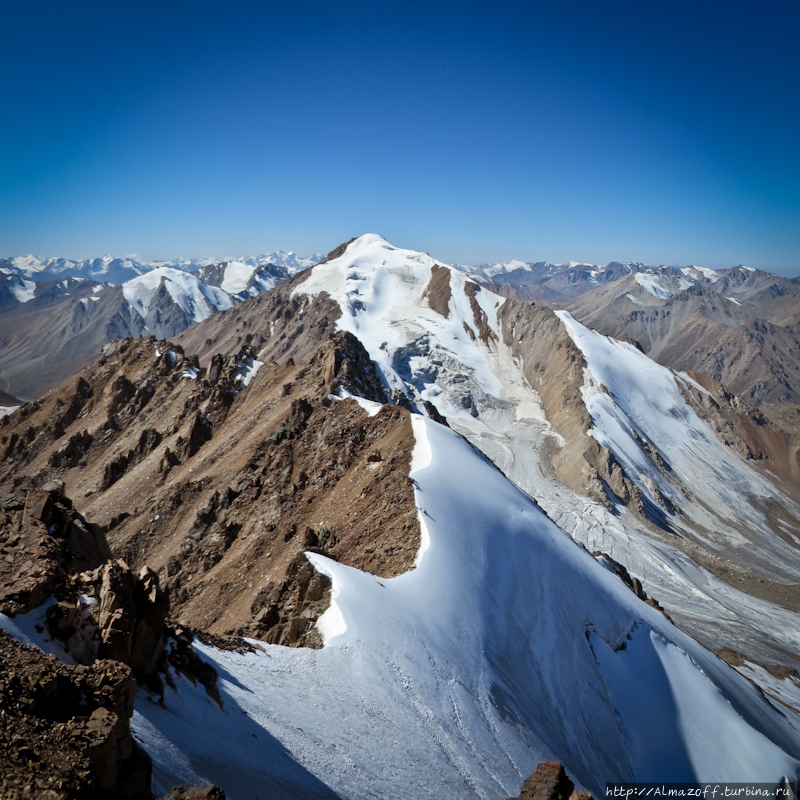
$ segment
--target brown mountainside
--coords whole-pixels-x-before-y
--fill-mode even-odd
[[[391,577],[411,568],[419,543],[419,526],[408,471],[412,438],[407,410],[388,405],[372,418],[353,400],[330,399],[331,392],[349,386],[363,396],[381,399],[381,387],[363,347],[351,335],[339,333],[320,345],[306,365],[266,363],[246,388],[241,388],[241,364],[252,360],[249,347],[226,359],[217,357],[192,380],[197,364],[179,349],[149,338],[108,343],[98,362],[10,417],[0,430],[3,461],[0,482],[6,492],[21,484],[58,476],[82,513],[102,527],[115,553],[137,569],[145,563],[157,569],[172,598],[174,616],[190,626],[218,634],[245,633],[278,642],[317,644],[312,625],[327,604],[328,580],[315,572],[300,551],[316,551],[379,576]]]

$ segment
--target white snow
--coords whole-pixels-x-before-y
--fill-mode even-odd
[[[182,377],[194,380],[198,377],[198,369],[191,367],[186,367],[182,373]]]
[[[640,272],[635,275],[635,281],[651,294],[657,298],[663,300],[670,299],[674,294],[669,287],[663,276],[651,273],[644,273]]]
[[[340,389],[340,396],[328,395],[339,400],[351,398],[366,412],[369,417],[373,417],[377,415],[383,406],[383,404],[363,398],[359,396],[351,394],[347,389]]]
[[[653,630],[642,629],[637,626],[632,632],[624,650],[615,652],[606,642],[593,634],[589,640],[615,705],[632,765],[640,782],[659,782],[663,780],[665,761],[671,764],[670,781],[711,782],[724,774],[727,782],[756,782],[769,774],[786,773],[790,768],[785,754],[764,736],[753,731],[709,678],[684,650]]]
[[[640,306],[644,306],[645,304],[643,303],[630,293],[626,293],[625,297],[635,304]]]
[[[681,272],[686,276],[693,280],[699,280],[703,279],[712,283],[714,283],[720,279],[721,275],[715,270],[692,265],[692,266],[682,268]]]
[[[11,293],[13,294],[17,301],[24,304],[34,299],[36,287],[36,282],[23,279],[15,275],[10,278],[7,285]]]
[[[517,271],[518,270],[531,271],[531,265],[522,261],[512,259],[511,261],[493,265],[486,267],[481,270],[486,277],[492,277]]]
[[[142,319],[146,318],[152,301],[163,281],[172,300],[195,322],[202,321],[216,311],[232,308],[233,303],[230,297],[221,289],[206,284],[194,275],[170,268],[160,267],[144,274],[123,284],[123,297]]]
[[[692,378],[685,372],[675,372],[676,376],[685,383],[689,384],[702,393],[708,396],[712,394],[699,383]]]
[[[0,406],[0,418],[1,418],[10,414],[20,406]]]
[[[741,306],[742,304],[739,300],[731,297],[725,297],[725,299],[737,305],[737,306]]]
[[[265,363],[252,358],[248,358],[241,362],[236,362],[241,371],[235,376],[234,381],[241,383],[242,388],[248,386],[263,365]]]
[[[778,702],[800,719],[800,679],[797,675],[782,677],[777,676],[758,664],[745,660],[741,666],[735,667],[739,673],[752,680],[761,686],[770,699]]]
[[[740,592],[700,567],[678,549],[654,538],[633,515],[613,516],[607,510],[554,480],[547,452],[563,443],[546,421],[538,396],[522,375],[521,365],[501,341],[485,344],[457,334],[475,323],[460,286],[461,273],[453,273],[449,320],[431,311],[423,295],[433,261],[428,255],[396,249],[377,236],[357,239],[340,259],[315,269],[298,291],[330,291],[343,311],[338,325],[358,334],[389,386],[405,390],[415,404],[428,399],[461,434],[492,459],[517,484],[537,500],[562,527],[592,550],[603,550],[627,566],[682,624],[717,647],[731,640],[747,641],[760,657],[781,660],[780,652],[800,650],[798,615]],[[684,404],[675,381],[683,379],[657,365],[634,348],[598,337],[609,369],[626,373],[614,398],[627,398],[623,409],[595,386],[598,408],[607,402],[609,426],[617,425],[618,451],[631,453],[627,464],[657,512],[660,493],[679,510],[676,515],[663,512],[678,533],[696,540],[712,553],[719,548],[727,557],[742,558],[775,580],[792,581],[800,567],[798,552],[777,537],[762,512],[741,498],[768,498],[800,515],[798,505],[765,481],[732,450],[722,446],[711,429]],[[650,425],[663,428],[653,432],[655,446],[667,465],[662,474],[638,442],[651,441]],[[480,294],[490,323],[503,300],[484,289]],[[655,407],[648,407],[650,394],[657,394]],[[587,381],[606,383],[587,375]]]
[[[239,261],[234,261],[228,263],[225,269],[224,277],[220,285],[221,289],[229,294],[237,294],[246,291],[249,280],[256,271],[257,267],[253,265],[249,265]]]
[[[556,311],[573,340],[583,353],[587,363],[584,375],[583,399],[592,419],[590,435],[612,452],[630,477],[656,506],[664,506],[659,494],[680,509],[709,538],[728,548],[738,548],[750,564],[762,563],[785,581],[800,567],[800,557],[796,550],[773,532],[766,518],[753,501],[767,502],[771,500],[798,513],[797,505],[747,464],[735,451],[723,445],[712,430],[682,398],[673,372],[657,364],[632,346],[603,336],[580,325],[568,312]],[[661,471],[643,449],[647,441],[670,468]],[[682,517],[670,516],[670,523],[690,534],[692,529]],[[799,631],[795,641],[800,645]]]
[[[465,287],[469,279],[455,270],[450,270],[450,312],[447,319],[431,309],[424,294],[430,280],[432,267],[439,264],[428,255],[393,247],[378,235],[369,234],[356,239],[341,257],[316,267],[308,278],[294,290],[294,294],[316,295],[325,290],[340,306],[343,315],[337,320],[337,328],[351,332],[360,339],[375,362],[388,388],[402,390],[421,409],[422,401],[428,400],[449,417],[465,417],[476,413],[475,405],[484,395],[503,396],[504,386],[495,374],[495,354],[480,341]],[[497,312],[504,299],[481,288],[476,297],[495,336],[499,335]]]
[[[133,724],[135,732],[153,758],[156,780],[163,789],[177,781],[221,783],[233,799],[263,796],[280,785],[287,796],[325,796],[320,780],[343,797],[494,798],[518,793],[523,780],[541,759],[560,759],[577,783],[601,796],[606,780],[756,780],[774,783],[800,766],[786,751],[800,752],[799,733],[764,701],[754,687],[643,603],[618,580],[559,530],[540,509],[457,434],[417,415],[411,475],[429,541],[415,569],[395,579],[380,579],[315,554],[309,558],[333,579],[333,603],[318,623],[327,643],[319,652],[260,644],[264,651],[244,655],[196,646],[218,668],[224,711],[182,679],[177,696],[168,690],[165,709],[139,694]]]

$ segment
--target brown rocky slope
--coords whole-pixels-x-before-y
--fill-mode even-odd
[[[0,486],[9,492],[26,481],[40,482],[58,476],[82,513],[100,525],[114,552],[137,570],[146,564],[153,567],[171,596],[174,616],[184,624],[214,634],[243,634],[286,644],[320,644],[313,623],[327,605],[328,579],[315,573],[302,553],[311,549],[379,576],[390,577],[411,569],[419,543],[419,525],[408,470],[413,439],[407,410],[388,405],[372,418],[353,400],[332,399],[331,394],[349,386],[363,396],[382,399],[382,389],[363,347],[349,334],[338,333],[321,346],[307,364],[264,364],[246,388],[242,387],[242,364],[253,364],[250,347],[226,359],[217,357],[193,379],[198,364],[178,347],[145,339],[106,344],[100,360],[82,373],[6,419],[0,431],[4,460],[0,472]]]

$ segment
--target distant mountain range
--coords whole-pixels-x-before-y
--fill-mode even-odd
[[[0,259],[0,273],[15,274],[21,278],[41,282],[68,277],[83,278],[112,283],[123,283],[136,277],[160,268],[170,268],[188,272],[195,272],[203,268],[222,263],[240,263],[250,267],[281,266],[294,271],[306,268],[316,263],[323,257],[321,253],[302,258],[292,251],[278,251],[252,257],[211,259],[178,259],[171,261],[144,261],[135,256],[117,257],[109,255],[92,259],[76,260],[58,257],[41,259],[33,255],[27,255]]]
[[[116,291],[116,319],[155,329],[181,310],[182,324],[208,314],[167,343],[150,336],[105,343],[92,363],[28,405],[0,419],[0,629],[0,671],[5,682],[0,751],[13,753],[15,773],[29,780],[29,753],[35,750],[37,775],[69,780],[85,765],[131,785],[133,740],[149,754],[160,795],[179,783],[221,787],[229,797],[478,799],[512,797],[539,761],[560,761],[579,787],[601,798],[608,781],[795,783],[800,765],[800,464],[797,437],[708,377],[660,366],[635,346],[586,328],[569,311],[498,294],[485,286],[509,273],[473,276],[368,233],[337,248],[320,263],[261,293],[240,267],[221,266],[206,276],[158,267],[121,286],[86,292],[72,301],[91,315]],[[673,306],[702,300],[695,313],[739,331],[756,309],[789,308],[791,286],[765,273],[581,267],[566,266],[540,281],[608,323],[664,313],[690,335]],[[117,702],[105,674],[130,675],[138,679]],[[83,669],[61,665],[18,643],[33,642]],[[640,330],[640,345],[657,352],[656,326]],[[210,310],[251,291],[256,295],[216,313]],[[150,784],[150,761],[141,758],[140,785]],[[65,769],[62,741],[76,753]]]
[[[700,267],[650,267],[637,263],[612,263],[604,265],[509,262],[462,269],[499,294],[570,311],[581,323],[604,334],[634,341],[658,363],[682,370],[695,370],[708,375],[754,403],[800,403],[800,278],[787,278],[743,265],[718,271]]]
[[[677,369],[701,371],[757,404],[800,403],[800,278],[787,278],[743,265],[719,271],[693,265],[685,267],[652,267],[636,262],[605,264],[529,262],[515,261],[453,268],[501,295],[569,311],[582,323],[605,334],[634,341],[657,362]],[[262,292],[321,260],[320,253],[301,258],[293,252],[280,252],[233,259],[178,259],[170,262],[111,257],[77,260],[23,256],[0,260],[0,389],[14,395],[32,399],[90,362],[104,341],[123,336],[153,335],[171,338],[191,325]]]
[[[169,338],[218,311],[228,309],[247,298],[267,290],[320,259],[317,255],[304,258],[280,251],[272,254],[217,262],[205,261],[144,262],[109,257],[79,261],[64,259],[41,260],[28,256],[0,260],[0,389],[20,398],[35,398],[94,359],[100,347],[109,339],[146,335]]]

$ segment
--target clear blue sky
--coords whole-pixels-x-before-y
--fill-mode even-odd
[[[606,262],[613,259],[720,267],[743,263],[795,275],[800,267],[800,2],[554,2],[543,3],[287,2],[43,2],[27,0],[0,4],[0,255],[84,256],[137,253],[147,257],[248,255],[272,250],[325,251],[354,235],[373,230],[396,243],[464,264],[509,259]]]

